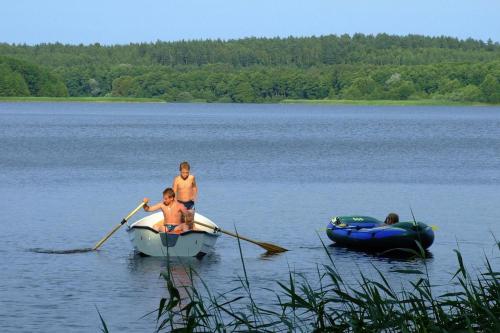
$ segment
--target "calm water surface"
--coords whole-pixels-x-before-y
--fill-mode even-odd
[[[114,227],[145,196],[159,200],[162,191],[176,175],[179,161],[190,160],[198,180],[200,194],[197,210],[223,227],[259,240],[274,242],[292,250],[282,255],[265,257],[259,247],[243,244],[243,251],[252,286],[258,299],[264,303],[274,301],[264,287],[278,288],[275,279],[286,279],[289,268],[315,282],[317,265],[328,264],[328,259],[318,237],[329,243],[323,232],[330,215],[362,214],[383,218],[390,211],[398,212],[403,220],[411,219],[410,205],[418,219],[440,227],[430,253],[434,256],[426,261],[433,283],[447,289],[451,273],[456,269],[454,250],[458,245],[470,267],[481,267],[485,254],[497,269],[500,265],[492,234],[500,238],[500,107],[397,107],[266,105],[0,103],[0,202],[2,234],[0,245],[0,321],[3,332],[91,332],[99,330],[98,308],[112,332],[154,331],[155,316],[140,318],[156,308],[161,297],[166,295],[165,282],[158,276],[166,266],[165,260],[140,257],[133,253],[124,228],[110,239],[99,252],[62,255],[35,253],[32,248],[59,250],[90,247]],[[213,254],[200,261],[174,262],[174,274],[178,281],[187,283],[184,267],[190,266],[196,269],[212,290],[224,292],[238,285],[237,278],[243,274],[235,240],[222,235]],[[360,270],[369,275],[377,268],[384,272],[406,268],[423,269],[423,262],[391,259],[330,247],[329,251],[342,274],[355,277]],[[388,272],[390,282],[401,286],[411,276]]]

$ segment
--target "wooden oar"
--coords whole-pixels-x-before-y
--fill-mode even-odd
[[[279,253],[288,251],[288,250],[282,247],[278,246],[274,244],[253,240],[238,234],[233,233],[229,231],[214,227],[210,225],[200,222],[198,222],[194,221],[194,223],[211,229],[217,231],[219,231],[223,233],[249,242],[257,245],[265,249],[267,252],[272,253]]]
[[[145,205],[145,204],[143,201],[139,206],[134,209],[131,213],[124,218],[122,220],[114,229],[103,238],[94,246],[92,250],[96,250],[108,239],[124,224],[125,224],[130,217],[131,217]]]

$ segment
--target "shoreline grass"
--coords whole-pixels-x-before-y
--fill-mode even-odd
[[[283,100],[274,102],[273,104],[299,104],[322,105],[349,105],[372,106],[500,106],[500,104],[492,104],[477,102],[460,102],[445,100],[430,99],[414,100],[359,100],[325,99],[318,100],[296,99],[285,99]],[[170,103],[169,101],[159,98],[116,97],[35,97],[31,96],[27,97],[0,97],[0,102],[56,102],[111,103],[115,102],[120,103]],[[170,102],[172,103],[204,103],[211,104],[213,103],[197,99],[198,100]],[[237,103],[225,102],[224,104],[239,104]],[[252,103],[255,104],[263,104],[261,103]]]
[[[415,100],[359,100],[325,99],[317,100],[295,99],[285,99],[280,102],[284,104],[303,104],[326,105],[355,105],[378,106],[499,106],[499,104],[492,104],[477,102],[461,102],[446,100],[427,99]]]
[[[146,98],[124,97],[35,97],[29,96],[31,97],[0,97],[0,102],[77,102],[100,103],[112,103],[116,102],[123,103],[165,103],[165,100],[158,98]]]

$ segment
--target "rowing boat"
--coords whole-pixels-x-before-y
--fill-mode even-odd
[[[135,250],[144,255],[159,257],[165,256],[176,257],[194,257],[201,258],[212,251],[219,236],[218,228],[216,224],[206,217],[198,213],[195,213],[194,222],[200,222],[213,228],[195,224],[195,230],[191,230],[181,233],[171,233],[159,232],[152,227],[157,223],[163,220],[163,213],[159,212],[150,215],[133,223],[128,227],[127,232]]]

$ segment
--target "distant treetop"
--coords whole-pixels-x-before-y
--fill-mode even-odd
[[[127,64],[134,65],[197,66],[211,64],[226,64],[236,67],[245,67],[257,65],[270,66],[287,66],[306,67],[322,65],[347,64],[400,65],[431,64],[445,62],[470,62],[495,60],[500,58],[500,45],[496,42],[471,39],[462,40],[451,37],[430,37],[419,35],[402,36],[383,34],[371,35],[359,34],[349,35],[345,34],[315,37],[261,38],[249,38],[233,40],[195,40],[168,42],[158,41],[154,43],[132,43],[128,45],[116,45],[104,46],[98,43],[87,45],[41,44],[32,46],[17,44],[0,44],[0,55],[14,56],[52,67],[79,65],[83,63],[98,65],[110,65]]]

